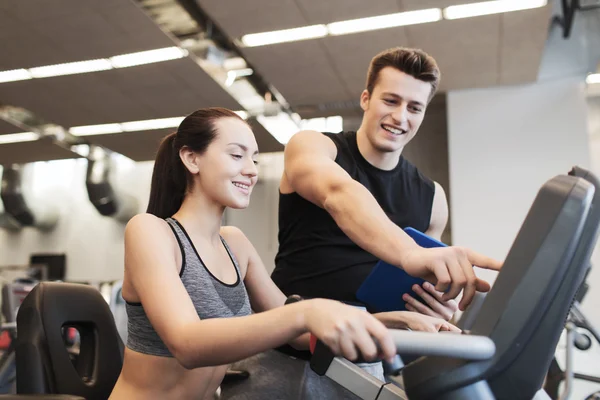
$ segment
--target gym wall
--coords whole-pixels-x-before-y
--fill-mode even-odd
[[[587,101],[588,109],[588,120],[591,166],[592,169],[596,175],[600,175],[600,92],[593,97],[588,97]],[[583,305],[583,309],[592,319],[596,326],[600,326],[600,312],[597,307],[600,302],[600,290],[589,290]],[[592,256],[592,261],[594,268],[591,272],[588,281],[592,288],[600,288],[600,244],[597,243],[595,251]]]
[[[583,85],[580,80],[564,80],[543,84],[452,92],[448,94],[449,151],[451,189],[453,242],[457,245],[465,245],[493,257],[504,259],[538,190],[545,181],[555,175],[568,172],[574,164],[589,168],[589,146],[588,141],[586,99]]]

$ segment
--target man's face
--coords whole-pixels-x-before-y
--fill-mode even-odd
[[[427,103],[432,89],[431,84],[417,79],[392,67],[385,67],[380,72],[375,86],[370,96],[366,89],[361,95],[361,107],[364,113],[362,126],[365,130],[367,137],[374,149],[381,152],[392,152],[401,151],[404,147],[415,135],[423,120]]]

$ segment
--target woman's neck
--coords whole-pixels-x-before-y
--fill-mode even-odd
[[[184,198],[182,205],[173,217],[185,225],[186,231],[193,237],[203,237],[212,242],[216,242],[220,241],[220,229],[225,207],[208,199],[200,193],[189,193]]]

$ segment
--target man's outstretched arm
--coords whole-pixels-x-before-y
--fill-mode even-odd
[[[435,284],[437,290],[447,292],[444,296],[445,300],[456,297],[464,288],[464,293],[460,306],[462,310],[469,304],[476,291],[489,291],[489,285],[475,276],[472,265],[497,270],[501,268],[501,263],[467,249],[455,247],[432,249],[424,249],[419,246],[401,229],[390,220],[372,195],[363,185],[356,181],[334,161],[337,151],[334,143],[327,136],[315,131],[302,131],[293,136],[286,146],[285,155],[284,182],[301,196],[327,211],[346,235],[356,244],[376,257],[404,269],[411,275],[421,277]]]

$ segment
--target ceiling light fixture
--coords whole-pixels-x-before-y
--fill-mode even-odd
[[[327,36],[328,32],[327,27],[322,24],[318,25],[315,25],[289,29],[252,34],[244,35],[241,40],[246,47],[253,47],[288,42],[319,38]]]
[[[123,68],[152,63],[160,62],[182,58],[188,55],[187,50],[174,46],[165,48],[157,49],[146,51],[127,54],[111,57],[109,60],[114,68]]]
[[[19,133],[6,134],[0,135],[0,144],[23,142],[34,141],[39,139],[39,135],[33,132],[23,132]]]
[[[94,60],[82,61],[52,65],[37,67],[28,70],[33,78],[45,78],[50,77],[85,73],[108,70],[113,68],[109,61],[105,59],[98,59]]]
[[[16,70],[0,71],[0,83],[7,82],[25,80],[32,79],[31,73],[25,69],[14,69]]]
[[[487,1],[483,2],[450,6],[443,10],[444,18],[449,20],[480,16],[493,14],[510,12],[536,8],[542,7],[547,4],[547,0],[498,0],[494,1]]]
[[[328,30],[330,35],[341,35],[383,29],[411,25],[433,22],[438,21],[442,19],[442,11],[438,8],[427,9],[383,15],[374,17],[356,19],[332,23],[327,25]]]
[[[126,68],[141,65],[178,59],[188,56],[187,50],[174,46],[171,47],[127,54],[106,58],[91,60],[80,61],[35,67],[28,69],[19,69],[4,71],[0,71],[0,83],[24,80],[35,78],[46,78],[51,77],[86,73],[109,70],[117,68]]]

